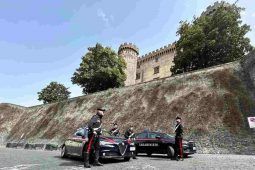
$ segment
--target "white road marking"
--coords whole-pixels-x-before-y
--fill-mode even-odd
[[[25,165],[20,164],[22,165],[18,165],[11,167],[6,167],[0,168],[0,170],[24,170],[34,166],[38,166],[40,164],[23,164]]]

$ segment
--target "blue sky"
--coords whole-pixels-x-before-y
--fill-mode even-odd
[[[179,21],[184,20],[191,21],[194,15],[198,16],[208,5],[212,4],[215,0],[131,0],[127,1],[123,0],[77,0],[73,1],[67,0],[58,1],[46,0],[42,1],[26,0],[21,1],[17,0],[0,0],[0,103],[12,103],[25,106],[29,106],[41,104],[37,99],[37,93],[52,81],[56,81],[65,85],[72,92],[71,97],[82,95],[82,89],[78,86],[72,84],[70,79],[76,68],[78,68],[81,61],[81,57],[85,54],[88,46],[93,46],[98,42],[111,47],[116,50],[121,43],[126,42],[130,42],[134,43],[139,47],[141,55],[177,40],[176,31],[179,25]],[[239,0],[238,5],[247,8],[242,14],[243,21],[251,26],[252,30],[247,36],[251,39],[253,45],[255,45],[255,0]],[[228,0],[228,2],[233,2],[236,0]]]

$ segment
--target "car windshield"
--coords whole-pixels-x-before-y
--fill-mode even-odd
[[[164,138],[170,139],[175,137],[173,135],[165,134],[164,133]]]
[[[77,129],[77,130],[74,134],[74,136],[84,136],[85,134],[84,129],[82,128],[81,128]]]
[[[115,136],[110,133],[111,132],[105,129],[102,129],[102,136],[114,137],[118,137],[122,138],[124,136],[120,134],[117,136]]]

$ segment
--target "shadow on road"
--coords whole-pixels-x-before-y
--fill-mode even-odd
[[[161,160],[170,161],[174,161],[174,159],[169,158],[165,155],[153,155],[149,156],[145,155],[139,155],[136,157],[140,158],[138,157],[146,157],[150,159],[151,160],[160,160],[163,161]],[[193,157],[191,156],[188,156],[184,157],[184,159],[189,159]]]
[[[58,165],[61,166],[79,166],[83,165],[82,159],[80,158],[73,157],[71,158],[62,158],[59,156],[55,156],[53,157],[61,160],[61,161],[65,161],[63,162],[62,162]]]
[[[54,156],[54,158],[59,159],[62,161],[65,161],[63,162],[62,162],[58,165],[61,166],[83,166],[83,161],[82,159],[78,157],[74,157],[62,158],[59,156]],[[110,164],[115,163],[113,164],[120,163],[126,162],[124,160],[120,159],[104,159],[99,161],[102,162],[104,164]]]

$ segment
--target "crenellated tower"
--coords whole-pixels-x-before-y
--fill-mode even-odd
[[[125,82],[125,86],[127,86],[135,84],[136,76],[137,60],[138,60],[139,50],[136,45],[135,45],[131,43],[123,43],[125,44],[121,44],[118,51],[118,55],[122,56],[126,62],[127,63],[127,67],[125,71],[127,78]]]

